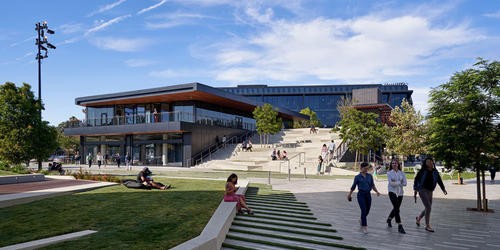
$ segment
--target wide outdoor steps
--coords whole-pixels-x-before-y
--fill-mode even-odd
[[[255,215],[237,215],[234,220],[223,244],[221,249],[364,249],[342,243],[342,238],[334,233],[338,232],[332,228],[330,224],[318,221],[308,207],[306,203],[297,201],[294,195],[289,192],[273,191],[269,194],[258,194],[258,188],[254,187],[248,187],[246,195],[246,199],[249,206],[254,211]]]

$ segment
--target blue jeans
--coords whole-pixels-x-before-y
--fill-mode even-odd
[[[371,196],[370,192],[362,191],[358,191],[357,197],[358,203],[360,207],[361,211],[361,226],[367,226],[367,220],[366,218],[369,213],[371,205]]]

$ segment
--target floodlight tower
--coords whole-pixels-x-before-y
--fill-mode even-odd
[[[56,46],[55,46],[48,42],[47,37],[45,34],[45,32],[48,34],[52,34],[56,33],[53,30],[49,29],[46,21],[41,22],[43,23],[38,22],[35,29],[37,32],[38,38],[36,39],[36,43],[38,50],[38,52],[36,58],[38,62],[38,99],[40,106],[40,108],[42,104],[41,91],[41,60],[48,57],[48,49],[56,49]],[[41,119],[41,108],[40,110],[39,114],[40,116],[40,121]],[[44,55],[42,55],[42,50],[44,51]]]
[[[49,29],[46,21],[41,22],[43,23],[38,22],[35,29],[37,32],[37,36],[36,43],[38,50],[38,54],[37,52],[36,58],[38,62],[38,94],[39,110],[39,114],[40,124],[42,121],[42,108],[41,87],[41,60],[48,57],[47,52],[48,54],[48,49],[55,49],[57,47],[48,42],[47,37],[44,33],[51,34],[55,33],[53,30]],[[38,169],[41,170],[42,166],[41,160],[39,158],[38,163]],[[42,56],[42,49],[45,52]]]

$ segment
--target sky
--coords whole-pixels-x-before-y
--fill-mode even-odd
[[[271,86],[294,85],[358,84],[376,84],[406,82],[413,93],[414,106],[423,113],[427,114],[429,90],[446,82],[456,72],[472,67],[478,57],[490,60],[500,60],[500,0],[438,1],[302,0],[273,0],[251,1],[221,0],[49,0],[0,1],[0,82],[28,83],[36,96],[38,92],[38,65],[36,60],[35,23],[45,21],[56,34],[48,35],[48,41],[58,48],[48,51],[48,57],[42,60],[42,98],[44,105],[43,118],[55,126],[73,116],[83,119],[82,107],[75,105],[75,98],[79,97],[196,82],[215,87],[235,86],[239,84],[266,84]]]

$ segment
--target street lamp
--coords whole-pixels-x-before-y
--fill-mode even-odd
[[[48,57],[47,52],[48,54],[48,49],[55,49],[57,47],[48,42],[47,37],[44,33],[51,34],[55,33],[53,30],[49,29],[46,21],[41,22],[43,23],[38,22],[35,29],[37,32],[37,36],[36,43],[38,50],[38,54],[37,52],[36,58],[38,62],[38,94],[39,110],[39,114],[40,124],[42,121],[42,108],[41,87],[41,60]],[[42,166],[41,160],[38,160],[38,169],[41,170]],[[42,55],[42,51],[45,53]]]

